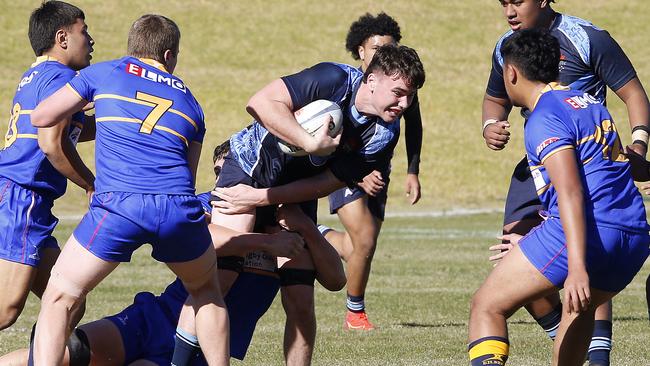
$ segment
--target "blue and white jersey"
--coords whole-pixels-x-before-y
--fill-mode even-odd
[[[631,177],[630,166],[623,152],[621,142],[615,125],[609,113],[599,100],[584,91],[575,91],[565,87],[553,90],[554,85],[550,84],[543,92],[530,115],[525,128],[525,145],[531,171],[539,197],[551,217],[560,217],[556,191],[543,164],[551,156],[557,152],[568,149],[575,150],[585,196],[584,203],[588,223],[630,231],[647,233],[648,228],[643,200]]]
[[[67,85],[83,99],[95,102],[96,132],[96,160],[97,174],[95,185],[97,193],[113,191],[152,194],[194,194],[193,176],[187,160],[188,149],[192,142],[202,143],[205,134],[204,115],[200,106],[189,90],[179,78],[168,73],[162,65],[153,60],[124,57],[119,59],[95,64],[83,70]]]
[[[559,68],[559,82],[563,85],[588,93],[604,104],[606,97],[606,86],[615,91],[637,76],[634,68],[622,49],[607,31],[600,29],[589,22],[579,18],[561,14],[557,15],[549,30],[551,35],[558,39],[560,45],[561,57]],[[513,34],[512,30],[501,37],[497,43],[493,53],[492,68],[488,82],[486,93],[491,96],[504,99],[508,99],[503,80],[503,58],[501,54],[501,46],[508,37]],[[522,114],[526,117],[526,112],[522,110]]]
[[[37,128],[32,126],[30,118],[31,111],[42,101],[62,87],[75,76],[76,72],[65,65],[48,56],[40,56],[23,75],[19,83],[13,100],[8,129],[5,136],[4,147],[0,152],[0,176],[7,178],[26,188],[37,192],[51,199],[55,199],[65,194],[67,179],[53,167],[40,149],[38,143]],[[69,137],[75,145],[83,127],[84,116],[81,112],[73,115],[71,124],[69,128]]]
[[[368,117],[361,114],[354,105],[356,94],[362,82],[363,73],[358,69],[348,65],[333,63],[321,63],[302,71],[282,78],[290,94],[294,109],[297,110],[315,100],[325,99],[338,104],[343,113],[343,131],[340,145],[334,154],[327,157],[310,156],[296,157],[282,153],[278,146],[278,139],[256,121],[230,138],[231,154],[243,170],[262,187],[270,187],[313,175],[328,167],[338,179],[352,185],[361,180],[366,174],[389,161],[399,135],[399,119],[386,124],[380,117]]]

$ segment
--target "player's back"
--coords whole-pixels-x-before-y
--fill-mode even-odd
[[[632,180],[629,163],[623,153],[621,142],[615,125],[609,113],[599,100],[586,92],[570,90],[552,90],[543,94],[525,126],[525,134],[526,148],[531,166],[531,170],[540,198],[547,208],[551,216],[560,217],[556,191],[542,163],[553,153],[569,148],[575,149],[578,159],[581,178],[585,191],[586,216],[601,225],[641,232],[648,231],[642,199]]]
[[[23,75],[17,87],[11,108],[8,128],[5,138],[4,147],[0,152],[0,175],[13,181],[24,187],[38,192],[52,199],[58,198],[65,192],[67,180],[49,162],[39,147],[38,142],[37,128],[32,126],[30,116],[32,110],[43,100],[63,86],[75,76],[75,71],[53,59],[42,55]],[[83,113],[73,115],[69,136],[74,144],[78,140],[83,121]]]
[[[95,102],[95,113],[97,126],[96,141],[96,155],[97,177],[95,184],[97,192],[117,191],[141,193],[194,194],[194,182],[187,158],[189,145],[194,142],[202,143],[205,132],[204,117],[201,108],[189,90],[180,79],[168,73],[162,65],[152,60],[125,57],[120,59],[94,65],[84,70],[70,82],[70,86],[84,99]]]

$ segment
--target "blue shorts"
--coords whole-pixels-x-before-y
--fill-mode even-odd
[[[330,207],[330,214],[335,214],[340,208],[367,195],[364,190],[359,187],[352,188],[346,187],[329,194],[328,198]],[[374,197],[368,196],[367,204],[368,208],[372,215],[381,221],[384,221],[387,198],[387,192],[389,180],[385,178],[386,186]]]
[[[157,297],[148,292],[143,292],[136,295],[134,303],[118,314],[105,318],[113,323],[120,331],[125,351],[125,364],[144,359],[160,365],[169,365],[172,358],[175,342],[176,325],[183,302],[176,298],[162,298],[165,294]],[[230,321],[230,349],[231,357],[243,360],[250,345],[257,322],[271,305],[279,289],[279,279],[275,277],[253,273],[241,273],[225,298]],[[205,365],[205,360],[201,357],[191,365]]]
[[[184,262],[199,258],[212,244],[200,201],[193,195],[144,194],[121,192],[107,192],[94,195],[89,209],[73,233],[78,242],[99,258],[108,261],[129,262],[133,252],[143,244],[149,243],[153,246],[152,257],[161,262]]]
[[[623,290],[632,280],[644,263],[649,254],[650,236],[646,233],[638,233],[588,224],[587,229],[587,246],[586,251],[587,269],[591,287],[608,292],[617,292]],[[556,218],[549,218],[532,230],[528,235],[521,239],[519,244],[524,254],[537,269],[558,288],[562,288],[568,273],[568,261],[566,247],[566,242],[560,219]]]
[[[537,194],[534,182],[531,174],[526,155],[524,158],[518,163],[513,172],[510,185],[507,196],[504,213],[504,225],[519,221],[526,219],[539,218],[539,212],[542,208],[542,205]]]
[[[59,220],[51,212],[53,201],[31,190],[24,188],[10,180],[0,177],[0,259],[36,267],[40,261],[40,250],[47,248],[58,248],[57,240],[51,235]]]

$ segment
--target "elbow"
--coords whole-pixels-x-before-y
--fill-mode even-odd
[[[42,110],[44,109],[37,106],[37,108],[32,111],[30,115],[30,119],[31,123],[34,127],[41,128],[49,127],[53,126],[56,122],[56,120],[52,118],[46,113]]]
[[[58,145],[57,142],[51,140],[51,139],[44,137],[39,134],[38,137],[38,143],[39,147],[46,157],[49,158],[53,157],[58,152],[61,150]]]

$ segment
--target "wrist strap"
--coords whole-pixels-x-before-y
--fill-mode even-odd
[[[496,119],[492,118],[490,119],[486,119],[488,120],[484,121],[482,128],[482,132],[484,133],[484,131],[488,125],[494,124],[500,122]]]

